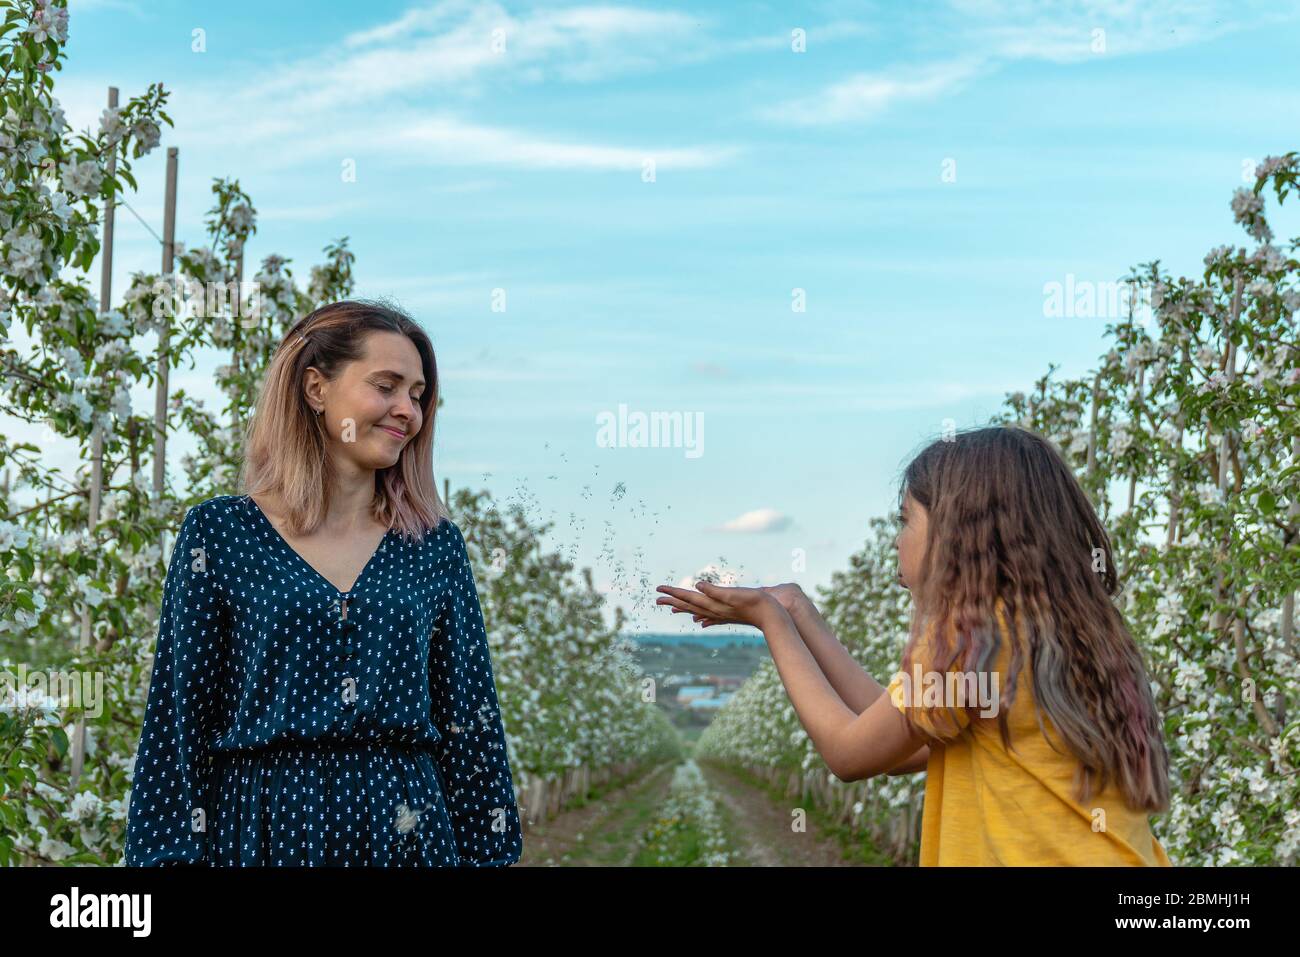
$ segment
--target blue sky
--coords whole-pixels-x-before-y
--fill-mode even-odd
[[[1298,147],[1297,9],[1290,4],[957,2],[937,4],[526,5],[489,3],[141,3],[71,1],[69,58],[56,90],[74,128],[95,124],[111,83],[127,98],[160,80],[172,94],[163,145],[180,148],[178,238],[198,244],[213,177],[237,177],[260,212],[248,256],[287,255],[303,280],[328,240],[349,235],[360,296],[392,295],[426,326],[437,347],[446,405],[439,418],[434,472],[457,486],[485,487],[556,525],[552,542],[592,571],[638,629],[677,631],[690,623],[653,606],[653,586],[723,563],[749,584],[797,580],[811,593],[861,545],[869,519],[894,508],[897,476],[908,457],[952,419],[958,427],[980,424],[1057,362],[1063,375],[1082,375],[1104,350],[1104,318],[1045,318],[1044,283],[1113,280],[1152,257],[1178,273],[1196,273],[1211,246],[1244,242],[1227,204],[1249,161]],[[598,448],[596,416],[630,409],[702,415],[703,455],[675,448]],[[157,242],[128,214],[118,215],[115,292],[134,270],[158,268]],[[157,230],[161,230],[164,149],[137,163],[141,192],[128,201]],[[210,398],[212,358],[174,382]],[[1279,235],[1295,235],[1294,215],[1273,216]],[[791,571],[793,549],[806,550],[807,570]],[[491,311],[493,289],[505,289],[506,311]],[[806,312],[792,311],[793,289],[804,289]],[[792,50],[793,30],[805,31],[805,51]]]

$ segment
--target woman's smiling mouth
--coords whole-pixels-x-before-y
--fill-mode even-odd
[[[407,436],[404,432],[388,427],[379,426],[380,429],[399,439],[403,439]]]

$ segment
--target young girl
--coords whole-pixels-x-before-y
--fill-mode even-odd
[[[435,358],[428,336],[410,317],[380,303],[345,301],[321,307],[287,332],[267,372],[247,439],[243,494],[212,497],[186,512],[167,572],[153,668],[130,793],[125,859],[127,865],[501,866],[518,862],[523,842],[482,614],[463,536],[436,493],[431,453],[439,390]]]
[[[1019,427],[972,430],[929,445],[906,469],[900,491],[902,529],[897,541],[901,582],[915,602],[912,627],[899,672],[885,689],[870,677],[838,641],[798,585],[732,589],[697,581],[695,591],[660,585],[664,603],[708,626],[730,621],[762,629],[779,673],[804,728],[833,773],[843,781],[927,770],[920,865],[1170,865],[1169,858],[1151,833],[1147,814],[1168,809],[1168,754],[1141,655],[1114,603],[1118,582],[1107,535],[1073,473],[1050,443]]]

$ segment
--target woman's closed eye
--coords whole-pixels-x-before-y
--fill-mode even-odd
[[[382,392],[386,394],[394,391],[393,386],[386,384],[376,384],[376,387]],[[411,397],[414,402],[419,402],[421,397],[421,393],[412,393]]]

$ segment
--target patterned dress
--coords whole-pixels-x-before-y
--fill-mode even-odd
[[[520,860],[522,835],[482,613],[462,533],[447,519],[417,542],[390,529],[348,593],[340,592],[289,545],[250,496],[223,495],[202,502],[186,512],[166,575],[155,657],[131,787],[124,863],[131,866],[196,864],[222,866],[507,866]]]

